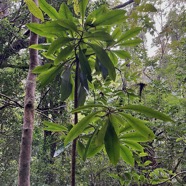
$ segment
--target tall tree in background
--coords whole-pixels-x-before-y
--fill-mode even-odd
[[[26,88],[25,92],[26,92],[24,104],[24,115],[23,122],[24,120],[22,132],[21,147],[19,163],[19,172],[18,185],[21,186],[29,186],[30,184],[30,161],[31,157],[32,137],[33,133],[34,115],[34,105],[35,97],[36,79],[35,81],[36,75],[32,74],[32,70],[38,65],[38,54],[37,50],[33,49],[29,49],[30,57],[30,61],[28,74],[26,84]],[[30,37],[30,45],[39,43],[38,42],[38,38],[37,34],[31,32]],[[32,15],[31,16],[31,22],[36,23],[38,22],[38,19]],[[38,0],[34,0],[35,3],[38,4]]]

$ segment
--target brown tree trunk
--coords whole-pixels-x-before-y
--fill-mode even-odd
[[[34,117],[34,105],[35,99],[36,77],[32,72],[32,71],[38,64],[38,53],[35,49],[30,49],[29,51],[30,55],[30,59],[29,70],[26,83],[26,88],[25,92],[26,92],[24,103],[24,113],[23,124],[22,135],[20,151],[19,164],[18,186],[30,186],[30,162],[31,158],[32,140],[33,131]],[[35,34],[31,32],[30,37],[30,45],[39,43],[38,42],[38,36]],[[36,18],[32,15],[31,18],[31,22],[38,22],[38,19]],[[39,0],[34,0],[37,5],[38,1]]]

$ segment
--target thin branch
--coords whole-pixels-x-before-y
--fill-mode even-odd
[[[49,108],[37,108],[37,110],[40,110],[38,111],[43,112],[51,110],[60,110],[58,109],[66,107],[66,105],[60,105],[60,106],[52,108],[48,107]]]
[[[16,101],[9,97],[1,93],[0,92],[0,96],[1,96],[16,104],[18,106],[22,108],[24,108],[24,106],[23,106]]]
[[[130,0],[122,4],[116,6],[111,9],[118,9],[123,8],[132,3],[134,3],[134,0]]]
[[[158,185],[156,186],[161,185],[173,179],[179,175],[184,174],[186,173],[186,171],[181,171],[183,172],[180,172],[176,174],[168,179],[160,183],[153,185],[155,186]]]
[[[176,165],[173,170],[173,173],[176,172],[177,169],[185,155],[186,151],[186,148],[184,148],[182,155],[178,160],[177,164]]]

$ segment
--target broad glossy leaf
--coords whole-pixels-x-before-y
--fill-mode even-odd
[[[79,11],[80,13],[79,6],[79,0],[73,0],[73,6],[74,12],[78,17],[79,15]]]
[[[116,24],[120,22],[125,20],[126,17],[125,16],[126,11],[124,10],[112,10],[104,14],[99,15],[99,17],[97,17],[97,18],[93,23],[94,26],[96,26],[111,25]]]
[[[128,122],[131,126],[143,136],[150,140],[153,140],[155,136],[154,135],[153,131],[145,125],[146,123],[145,121],[138,119],[128,114],[122,113],[119,114],[122,115]]]
[[[105,148],[108,156],[111,162],[116,165],[118,163],[120,156],[120,145],[118,137],[113,126],[111,125],[113,124],[109,121],[108,120],[108,125],[104,140],[105,144]]]
[[[99,15],[101,15],[109,11],[107,7],[104,5],[102,5],[102,6],[95,10],[89,14],[86,20],[85,25],[93,27],[93,23]]]
[[[43,21],[44,21],[44,17],[42,12],[34,2],[33,0],[25,0],[25,2],[27,5],[30,12],[37,18]]]
[[[105,50],[99,46],[94,44],[89,44],[90,46],[94,51],[100,62],[104,67],[108,69],[108,71],[109,75],[112,80],[115,80],[116,76],[115,68],[112,62],[108,56]]]
[[[85,161],[86,160],[89,149],[90,147],[91,149],[92,143],[94,144],[95,139],[94,141],[95,137],[95,136],[97,132],[97,130],[95,130],[91,136],[89,138],[87,144],[85,148],[85,152],[83,156],[83,160]]]
[[[93,32],[89,33],[91,32],[87,32],[84,34],[84,38],[88,39],[97,40],[111,42],[113,41],[113,38],[107,33],[103,31],[95,31],[97,32]]]
[[[70,30],[73,31],[77,32],[77,28],[76,24],[72,21],[68,19],[64,19],[64,17],[62,20],[62,17],[59,21],[58,19],[58,24],[65,28]]]
[[[99,146],[103,144],[104,142],[105,135],[107,130],[108,125],[108,121],[107,121],[98,132],[97,137],[96,135],[95,143]]]
[[[128,132],[130,133],[126,133],[120,136],[121,141],[123,138],[123,140],[127,140],[139,142],[147,142],[150,140],[140,134],[139,132]]]
[[[117,66],[118,62],[118,58],[114,52],[112,51],[108,51],[108,53],[109,57],[114,65]]]
[[[85,147],[83,143],[78,140],[77,145],[77,151],[80,157],[83,158],[85,151]]]
[[[35,44],[28,47],[34,49],[39,50],[48,50],[50,46],[50,44]]]
[[[120,43],[120,46],[135,46],[143,42],[142,41],[142,40],[138,38],[138,39],[127,40],[127,41]]]
[[[126,59],[126,58],[130,59],[131,57],[130,53],[126,51],[122,50],[112,50],[112,52],[113,52],[119,57],[122,59]]]
[[[58,38],[54,41],[52,42],[50,46],[48,52],[47,50],[47,55],[53,54],[54,52],[60,48],[68,43],[73,40],[73,38],[65,37],[61,37],[59,38]]]
[[[113,31],[112,36],[112,37],[114,40],[119,38],[122,33],[121,29],[119,27],[115,27],[117,28]]]
[[[112,115],[111,113],[112,117],[116,123],[118,123],[123,126],[126,127],[130,126],[127,122],[126,124],[126,122],[120,115],[112,113]],[[133,129],[131,127],[129,128]]]
[[[39,74],[46,71],[51,67],[52,67],[52,63],[46,63],[46,64],[39,66],[35,67],[33,71],[32,69],[32,73],[37,74]]]
[[[92,81],[91,70],[88,60],[85,55],[81,49],[80,47],[79,49],[79,56],[80,66],[82,71],[87,77],[90,82]]]
[[[71,54],[72,54],[72,52],[74,48],[74,47],[70,45],[71,46],[68,46],[61,50],[57,57],[54,61],[54,64],[57,65],[61,62],[65,60],[66,60],[67,57]]]
[[[41,73],[37,78],[37,80],[39,80],[41,88],[42,87],[43,87],[49,83],[54,80],[54,79],[58,74],[61,70],[61,67],[60,66],[56,66],[54,67],[53,67],[44,72]]]
[[[93,139],[92,142],[91,142],[87,152],[86,157],[88,158],[93,156],[102,150],[104,146],[103,145],[99,146],[95,143],[95,139]]]
[[[134,150],[138,151],[143,152],[143,148],[144,149],[140,144],[135,141],[127,140],[124,139],[123,142],[129,147]]]
[[[59,16],[60,18],[72,20],[73,18],[72,12],[71,12],[66,4],[66,3],[63,2],[60,7],[59,12]]]
[[[120,128],[120,129],[119,133],[122,134],[120,133],[125,133],[129,131],[133,130],[132,126],[127,123],[125,123],[125,126]]]
[[[104,66],[103,65],[98,58],[99,57],[96,57],[96,61],[95,66],[96,72],[100,72],[99,73],[101,72],[103,79],[106,79],[108,75],[108,69]]]
[[[151,108],[140,105],[128,105],[121,108],[131,110],[133,110],[147,115],[148,116],[159,119],[165,121],[169,121],[173,122],[173,120],[168,116],[158,111],[156,111]]]
[[[72,93],[72,89],[71,76],[71,69],[69,68],[67,69],[63,72],[63,73],[61,77],[61,101],[63,101],[67,99],[70,95]]]
[[[133,28],[127,31],[123,34],[122,34],[118,40],[118,42],[122,42],[127,40],[130,39],[138,34],[139,34],[142,29],[141,27],[137,27]]]
[[[46,127],[45,126],[44,130],[49,131],[59,132],[62,131],[67,131],[69,130],[65,127],[56,123],[45,121],[43,121],[43,123]]]
[[[84,105],[86,99],[87,93],[84,86],[80,83],[78,90],[78,106],[80,106]]]
[[[121,145],[120,148],[121,148],[120,151],[121,156],[123,160],[127,163],[132,166],[134,166],[134,159],[133,154],[130,149],[123,145]]]
[[[80,0],[79,7],[80,12],[82,19],[83,21],[84,19],[87,5],[89,1],[87,0]]]
[[[59,15],[55,8],[53,7],[44,0],[39,0],[39,7],[52,19],[59,19]]]
[[[94,119],[98,118],[97,117],[96,115],[100,112],[98,111],[93,113],[92,113],[86,116],[80,121],[75,125],[74,126],[67,135],[65,139],[64,144],[66,145],[74,139],[78,137],[89,124],[94,121]]]
[[[57,23],[56,21],[49,21],[47,22],[46,22],[42,24],[35,23],[31,23],[27,24],[27,27],[33,32],[41,36],[48,37],[50,38],[55,37],[61,35],[62,35],[62,34],[66,29],[58,24]]]
[[[87,76],[81,71],[79,75],[80,82],[82,87],[83,87],[87,92],[89,89],[88,83]]]

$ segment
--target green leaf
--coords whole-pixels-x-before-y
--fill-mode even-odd
[[[96,115],[100,112],[98,111],[93,113],[92,113],[88,115],[85,117],[75,125],[74,126],[67,135],[65,139],[64,144],[66,145],[74,139],[78,137],[80,135],[90,122],[93,122],[96,117],[97,119],[97,116]]]
[[[67,3],[62,3],[59,10],[59,16],[60,18],[72,20],[73,18],[72,12],[71,12],[66,4]]]
[[[73,0],[73,6],[74,12],[78,17],[79,15],[79,11],[80,13],[79,6],[79,2],[78,1],[80,0]]]
[[[95,130],[91,136],[92,137],[89,137],[85,150],[85,152],[83,156],[83,160],[85,161],[87,157],[88,152],[90,152],[89,149],[91,147],[92,141],[94,144],[95,139],[94,141],[95,137],[96,132],[97,134],[97,130]]]
[[[61,35],[62,35],[62,34],[66,29],[58,24],[57,23],[56,21],[48,21],[42,24],[35,23],[31,23],[27,24],[27,26],[30,30],[39,35],[42,36],[51,38],[54,37]]]
[[[25,2],[27,5],[30,12],[37,18],[43,21],[44,21],[44,17],[42,12],[38,7],[33,0],[25,0]]]
[[[122,132],[127,132],[128,130],[132,130],[133,128],[127,123],[126,122],[120,115],[112,113],[111,115],[113,120],[117,123],[121,125],[122,126],[124,126],[124,130],[123,128]],[[120,131],[121,133],[121,130]]]
[[[34,44],[28,47],[34,49],[39,50],[48,50],[50,45],[51,44]]]
[[[39,66],[35,67],[33,71],[32,69],[32,73],[37,74],[39,74],[46,71],[51,67],[52,67],[52,64],[50,63],[46,63],[46,64]]]
[[[99,146],[95,143],[95,139],[93,138],[91,143],[90,144],[90,145],[87,152],[86,157],[88,158],[93,156],[99,152],[103,149],[103,145]]]
[[[159,119],[165,121],[169,121],[173,122],[173,120],[168,116],[158,111],[156,111],[148,107],[147,107],[140,105],[128,105],[121,108],[131,110],[133,110],[147,115],[148,116]]]
[[[142,42],[144,42],[142,40],[138,38],[138,39],[127,40],[127,41],[121,43],[120,46],[135,46],[141,43]]]
[[[117,28],[113,31],[112,36],[112,37],[114,40],[119,38],[122,33],[121,29],[119,27],[115,27]]]
[[[65,60],[66,60],[67,57],[71,54],[72,54],[72,50],[73,52],[74,47],[70,45],[71,46],[68,46],[61,50],[61,51],[58,55],[56,59],[54,60],[54,64],[57,65],[61,62]]]
[[[130,53],[126,51],[122,50],[112,50],[112,52],[113,52],[119,57],[122,59],[126,59],[126,58],[130,59],[131,57]]]
[[[146,137],[142,136],[139,132],[128,132],[130,133],[126,133],[121,136],[120,137],[121,141],[123,138],[123,140],[141,142],[148,142],[149,141]]]
[[[71,76],[71,69],[69,68],[67,68],[63,73],[61,77],[61,101],[63,101],[67,99],[70,95],[72,92]]]
[[[99,17],[97,17],[97,18],[93,23],[94,26],[96,26],[111,25],[116,24],[120,22],[125,20],[126,17],[125,16],[126,11],[124,10],[112,10],[104,14],[99,15]]]
[[[104,14],[104,13],[109,11],[107,7],[104,5],[101,6],[97,9],[90,13],[87,18],[85,24],[85,26],[88,26],[93,27],[94,26],[93,23],[96,19],[97,17],[103,14]]]
[[[131,151],[132,150],[128,150],[130,149],[125,146],[121,145],[120,146],[120,153],[123,160],[127,163],[132,166],[134,166],[134,160],[133,155]]]
[[[107,79],[106,78],[108,75],[108,69],[104,66],[103,65],[98,58],[99,57],[96,57],[96,61],[95,66],[96,72],[99,72],[97,73],[101,72],[103,79]]]
[[[85,14],[87,5],[89,1],[87,0],[81,0],[79,4],[79,8],[82,19],[84,21]]]
[[[93,44],[89,44],[90,46],[94,51],[100,62],[104,67],[108,69],[108,71],[110,78],[114,81],[116,77],[115,67],[114,66],[112,62],[108,56],[104,49],[97,45]]]
[[[60,71],[61,69],[62,68],[58,66],[54,66],[56,67],[53,67],[44,72],[41,73],[37,78],[37,80],[39,80],[41,88],[42,87],[44,87],[45,86],[53,80],[54,80],[54,79]]]
[[[91,33],[87,32],[84,34],[84,38],[88,39],[97,40],[111,42],[113,41],[113,38],[107,33],[103,31],[95,31],[97,32],[93,32]]]
[[[104,142],[105,135],[107,130],[108,125],[108,121],[102,126],[101,130],[99,130],[96,138],[95,143],[99,146],[101,146]]]
[[[60,18],[58,13],[54,7],[53,7],[44,0],[39,0],[39,7],[52,19],[59,19]]]
[[[59,21],[58,19],[58,24],[65,28],[70,30],[73,31],[77,32],[77,28],[76,24],[72,21],[68,19],[60,19]]]
[[[150,140],[153,140],[155,136],[154,135],[153,131],[150,129],[145,125],[146,123],[146,122],[136,118],[128,114],[122,113],[119,114],[122,115],[128,122],[131,126],[143,136]]]
[[[85,147],[83,143],[78,140],[77,145],[77,151],[80,157],[83,158],[85,151]]]
[[[43,120],[43,124],[47,127],[44,128],[44,130],[49,131],[57,132],[64,131],[68,131],[68,129],[67,128],[63,126],[52,122],[44,121]]]
[[[143,148],[140,144],[135,141],[126,140],[124,139],[123,141],[126,145],[134,150],[138,151],[143,152]]]
[[[89,63],[85,55],[82,51],[80,47],[79,49],[79,58],[80,66],[82,71],[86,76],[90,82],[92,81],[91,70]]]
[[[47,52],[47,56],[48,55],[52,54],[60,48],[68,43],[73,40],[73,38],[65,37],[61,37],[52,42]]]
[[[86,99],[87,93],[84,86],[83,86],[81,82],[78,89],[78,106],[80,106],[84,105]]]
[[[136,27],[134,28],[133,28],[127,31],[123,34],[121,35],[117,42],[120,42],[125,41],[135,36],[140,33],[140,31],[143,29],[140,27]]]
[[[108,125],[104,140],[105,144],[105,148],[111,162],[116,165],[118,163],[120,156],[120,145],[118,137],[111,122],[109,121],[108,120]]]

